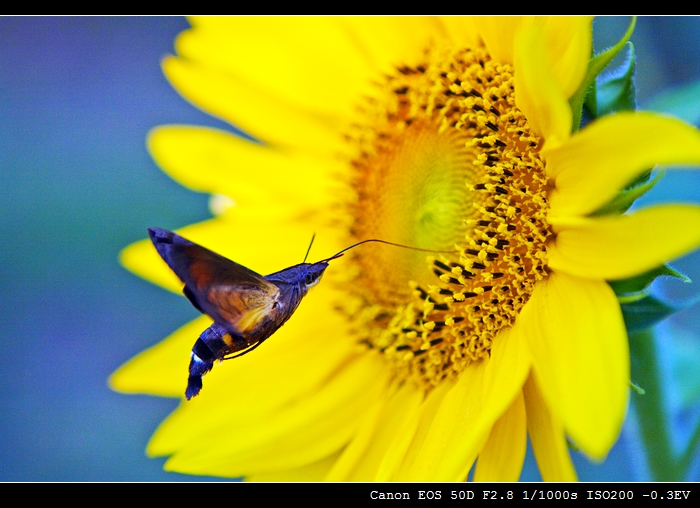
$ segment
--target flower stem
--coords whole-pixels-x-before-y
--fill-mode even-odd
[[[649,469],[653,481],[682,481],[684,474],[683,468],[678,459],[674,456],[670,435],[668,431],[670,421],[664,401],[663,386],[658,364],[654,334],[650,329],[646,329],[629,333],[631,354],[632,379],[642,386],[646,392],[644,395],[632,394],[632,399],[637,415],[640,432]]]
[[[687,471],[690,467],[693,459],[697,451],[700,446],[700,423],[698,423],[695,428],[693,432],[685,450],[679,462],[681,467],[683,471]]]

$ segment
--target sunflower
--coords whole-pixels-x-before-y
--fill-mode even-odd
[[[626,413],[630,370],[627,335],[618,299],[606,280],[632,278],[700,245],[700,207],[675,205],[661,206],[624,214],[593,214],[654,164],[700,163],[700,132],[678,120],[641,112],[610,114],[579,129],[570,101],[586,78],[592,47],[590,18],[521,19],[501,18],[202,18],[176,39],[176,53],[162,61],[166,76],[183,96],[209,113],[244,130],[261,143],[219,130],[190,126],[162,126],[150,133],[148,148],[165,172],[191,189],[212,194],[213,219],[181,229],[178,233],[264,275],[298,263],[311,232],[318,234],[314,250],[328,256],[355,241],[376,238],[446,253],[432,255],[378,244],[362,245],[335,261],[289,322],[253,353],[217,367],[206,377],[201,395],[181,405],[158,429],[148,446],[150,456],[169,456],[164,468],[184,473],[264,480],[465,480],[473,466],[476,480],[518,480],[529,435],[544,480],[575,480],[567,439],[593,459],[603,459],[616,440]],[[110,382],[119,391],[183,397],[191,344],[212,321],[204,315],[117,370]],[[146,240],[125,249],[122,263],[136,274],[178,292],[182,286]]]

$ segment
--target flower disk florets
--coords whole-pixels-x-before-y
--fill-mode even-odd
[[[351,162],[355,169],[352,185],[356,193],[349,215],[354,218],[350,230],[355,239],[382,238],[424,248],[444,250],[456,249],[454,253],[429,258],[427,268],[424,253],[383,247],[356,253],[359,268],[351,283],[359,303],[352,311],[361,341],[384,355],[400,379],[411,379],[428,389],[459,374],[473,362],[486,358],[500,331],[512,326],[538,281],[547,276],[547,243],[553,233],[547,221],[549,184],[540,152],[543,141],[533,133],[523,113],[516,106],[512,66],[493,61],[483,47],[456,52],[428,50],[420,64],[399,66],[380,88],[388,91],[369,100],[363,112],[367,119],[348,136],[356,150]]]

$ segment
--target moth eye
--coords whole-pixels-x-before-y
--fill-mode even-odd
[[[305,282],[307,285],[311,285],[314,281],[314,277],[310,274],[306,274],[305,278]]]

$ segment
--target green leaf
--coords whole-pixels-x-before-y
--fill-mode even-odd
[[[674,116],[694,125],[700,125],[700,81],[696,81],[673,89],[662,92],[652,99],[649,103],[645,105],[644,109],[668,114]]]
[[[631,381],[629,381],[629,385],[631,389],[635,391],[638,395],[644,395],[647,393],[646,392],[643,388],[636,384]]]
[[[609,281],[609,284],[613,289],[616,295],[627,295],[642,292],[647,289],[650,284],[658,277],[663,276],[673,277],[681,280],[687,283],[692,282],[689,278],[668,265],[664,265],[647,272],[630,278],[619,280]]]
[[[633,17],[626,33],[616,45],[600,54],[595,56],[590,60],[587,72],[578,90],[573,94],[569,100],[572,110],[574,116],[572,125],[573,131],[577,131],[580,125],[582,114],[583,104],[587,97],[589,89],[593,86],[597,77],[602,71],[614,58],[625,45],[633,33],[636,22],[636,17]],[[595,118],[597,110],[590,113],[592,113]]]
[[[647,295],[642,298],[632,302],[621,304],[623,316],[628,333],[634,332],[650,328],[675,312],[681,309],[669,305],[651,295]]]
[[[626,45],[628,54],[624,62],[613,72],[604,76],[598,77],[596,102],[597,106],[597,117],[620,111],[636,110],[637,106],[636,101],[636,90],[634,80],[634,76],[636,65],[636,60],[633,43],[627,41]]]
[[[629,185],[621,191],[608,203],[591,214],[593,216],[597,216],[613,214],[621,214],[627,211],[636,200],[654,187],[665,173],[665,171],[659,171],[653,180],[649,180],[650,172],[646,172],[638,177]]]
[[[598,109],[597,100],[597,82],[594,78],[589,87],[585,98],[583,107],[584,107],[588,115],[585,119],[586,124],[589,120],[588,116],[592,119],[596,118]]]

